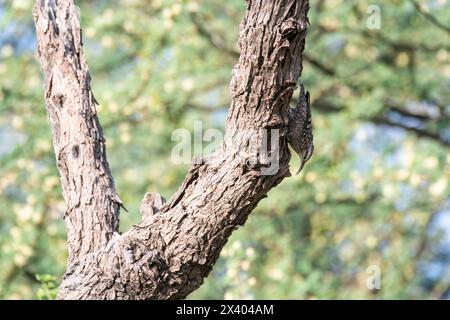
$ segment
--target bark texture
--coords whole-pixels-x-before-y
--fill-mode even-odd
[[[64,215],[68,234],[69,265],[79,260],[83,255],[104,248],[118,227],[120,199],[117,195],[106,157],[105,150],[105,140],[96,113],[96,101],[91,91],[89,70],[82,53],[82,39],[80,23],[73,1],[60,1],[57,5],[54,0],[38,0],[34,12],[39,46],[38,51],[42,68],[45,75],[46,88],[45,98],[46,106],[53,131],[53,141],[57,165],[60,173],[62,187],[67,209]]]
[[[290,155],[286,137],[289,103],[302,69],[302,53],[304,49],[309,5],[307,0],[248,0],[246,14],[240,26],[240,40],[241,56],[233,71],[233,78],[230,86],[232,98],[223,145],[213,154],[193,164],[177,193],[166,203],[158,197],[146,196],[142,205],[143,221],[122,235],[116,234],[120,201],[116,193],[105,155],[104,140],[95,110],[95,100],[90,89],[88,68],[82,54],[81,31],[73,0],[37,0],[35,18],[39,44],[39,53],[46,80],[46,103],[53,129],[55,150],[68,209],[66,215],[69,246],[69,264],[59,292],[59,299],[182,299],[199,287],[212,268],[233,230],[244,224],[249,214],[267,192],[288,176]],[[262,173],[272,163],[266,153],[267,148],[271,157],[275,154],[279,166],[269,175]],[[269,129],[278,129],[279,134],[271,134]],[[267,136],[271,142],[266,146]]]

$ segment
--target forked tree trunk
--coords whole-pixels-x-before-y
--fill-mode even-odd
[[[240,40],[241,56],[234,70],[230,87],[232,98],[223,145],[215,153],[193,164],[177,193],[156,213],[143,216],[143,221],[121,236],[117,233],[120,204],[106,158],[104,139],[96,113],[96,102],[91,91],[88,68],[82,52],[81,28],[73,0],[37,0],[34,13],[39,46],[39,55],[46,82],[45,101],[52,127],[55,152],[67,209],[64,217],[67,225],[69,255],[67,269],[58,295],[59,299],[182,299],[199,287],[212,268],[232,231],[243,225],[252,210],[268,191],[289,175],[290,154],[285,136],[287,124],[287,109],[302,69],[302,53],[304,49],[309,5],[307,0],[248,0],[246,13],[240,27]],[[275,171],[267,173],[267,168],[275,162],[279,163]],[[263,151],[267,149],[267,136],[269,140],[269,155]]]

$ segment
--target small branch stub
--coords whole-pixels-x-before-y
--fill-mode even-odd
[[[147,216],[151,216],[157,214],[165,203],[166,203],[166,199],[159,194],[157,193],[146,193],[140,206],[140,212],[144,220]]]

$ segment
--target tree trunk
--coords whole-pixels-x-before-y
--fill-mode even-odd
[[[286,135],[288,106],[302,69],[302,54],[305,42],[309,4],[307,0],[248,0],[246,14],[240,26],[240,59],[234,69],[230,87],[232,98],[223,145],[210,156],[195,161],[178,191],[160,210],[146,210],[142,222],[121,236],[117,233],[120,204],[106,158],[103,134],[96,113],[96,102],[91,91],[88,68],[82,52],[81,29],[73,0],[37,0],[34,13],[39,46],[39,54],[46,81],[46,105],[53,130],[54,147],[67,207],[65,218],[67,226],[69,251],[67,270],[59,291],[58,299],[180,299],[197,289],[211,270],[232,231],[243,225],[252,210],[268,191],[288,176],[290,155]],[[146,196],[143,206],[151,199]]]

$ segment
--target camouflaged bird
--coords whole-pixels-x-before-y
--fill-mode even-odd
[[[301,171],[306,163],[311,157],[314,151],[312,125],[312,119],[310,101],[310,96],[308,90],[305,94],[304,86],[301,82],[300,89],[300,96],[296,108],[289,108],[288,113],[289,120],[288,125],[288,131],[287,135],[289,144],[299,156],[301,161],[301,165],[299,169],[296,173],[296,175]]]

